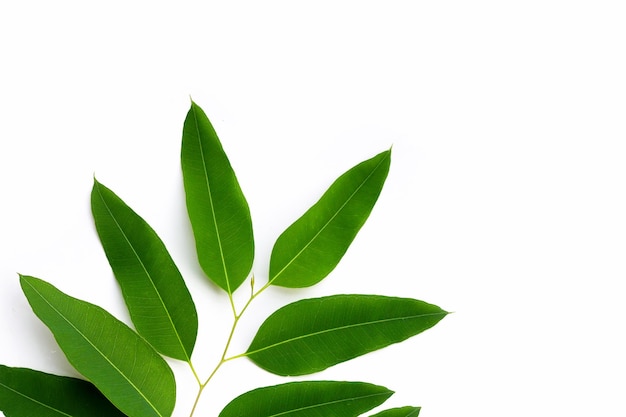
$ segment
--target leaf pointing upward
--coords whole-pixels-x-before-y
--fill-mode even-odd
[[[201,108],[193,102],[184,123],[181,156],[181,160],[187,208],[195,239],[197,252],[200,265],[210,279],[230,294],[236,290],[247,277],[252,267],[254,252],[253,232],[249,208],[234,172],[211,123]]]
[[[343,256],[372,211],[384,184],[389,170],[391,150],[387,150],[355,166],[337,179],[314,205],[280,235],[275,244],[271,254],[269,275],[271,284],[286,287],[306,287],[316,284],[328,275],[336,266]]]

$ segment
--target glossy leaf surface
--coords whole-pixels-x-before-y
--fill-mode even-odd
[[[357,416],[381,404],[394,393],[385,387],[359,382],[312,381],[310,382],[296,382],[256,389],[243,394],[232,401],[222,410],[218,417],[309,417],[332,416],[350,417]]]
[[[406,406],[408,407],[403,407],[385,410],[375,414],[370,417],[417,417],[420,412],[421,407],[416,407]]]
[[[133,323],[138,332],[158,351],[167,356],[186,361],[190,359],[195,342],[198,328],[197,314],[193,301],[180,273],[162,241],[151,227],[113,192],[98,181],[94,181],[91,197],[92,212],[99,237],[115,276],[120,286]]]
[[[447,313],[437,306],[413,299],[368,295],[336,295],[325,297],[298,301],[281,308],[268,317],[260,327],[246,354],[256,364],[270,372],[281,375],[301,375],[313,373],[364,354],[404,340],[433,326],[443,318]]]
[[[118,410],[89,382],[75,378],[53,375],[25,368],[14,368],[0,365],[0,409],[6,417],[123,417],[126,416]]]
[[[122,412],[132,417],[169,417],[173,411],[176,395],[176,386],[172,371],[164,360],[144,339],[123,323],[98,306],[71,297],[63,293],[50,284],[34,277],[20,276],[21,286],[34,312],[51,331],[60,347],[73,367],[91,382]]]
[[[234,292],[247,277],[251,270],[254,256],[254,246],[251,217],[248,205],[234,172],[215,131],[207,116],[199,106],[193,102],[184,123],[181,156],[181,160],[187,208],[195,239],[197,252],[200,265],[209,278],[228,293]]]
[[[382,153],[357,165],[339,177],[315,204],[281,234],[274,245],[271,255],[269,276],[271,284],[286,287],[306,287],[318,283],[334,269],[367,219],[382,189],[389,170],[391,150]]]

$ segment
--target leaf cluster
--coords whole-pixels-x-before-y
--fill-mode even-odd
[[[266,371],[281,376],[308,375],[416,335],[435,325],[448,313],[436,306],[416,299],[358,294],[344,294],[296,301],[275,311],[262,323],[245,352],[229,356],[230,341],[245,310],[262,293],[272,286],[303,288],[319,283],[336,267],[372,211],[384,185],[390,166],[391,150],[384,151],[356,165],[335,180],[317,202],[279,236],[271,252],[267,282],[257,290],[252,269],[254,257],[254,236],[249,208],[232,166],[212,125],[200,106],[192,102],[183,127],[181,161],[187,209],[195,240],[198,262],[205,274],[230,300],[233,324],[221,358],[207,378],[201,378],[191,362],[198,331],[198,315],[194,301],[181,274],[161,239],[148,223],[110,189],[94,179],[90,203],[98,236],[130,314],[132,328],[100,307],[65,294],[44,280],[20,274],[20,285],[34,313],[48,327],[67,358],[84,379],[52,375],[30,369],[0,366],[0,408],[7,417],[108,416],[171,417],[176,403],[176,380],[164,356],[188,363],[198,385],[198,392],[189,414],[193,415],[203,390],[226,361],[245,357]],[[390,389],[365,382],[315,380],[284,383],[244,392],[225,406],[219,417],[265,417],[272,416],[309,417],[327,415],[358,416],[384,403],[393,393]],[[371,417],[416,417],[421,408],[408,406],[384,410]],[[238,309],[232,294],[250,279],[251,297]]]

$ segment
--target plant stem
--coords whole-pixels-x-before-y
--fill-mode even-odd
[[[187,362],[199,386],[202,386],[201,381],[190,359],[189,358]]]
[[[201,384],[199,384],[199,389],[194,402],[190,415],[190,417],[192,417],[195,411],[197,406],[203,390],[205,386]]]
[[[202,383],[190,360],[189,364],[198,384],[199,388],[189,417],[193,417],[203,391],[213,377],[225,362],[241,357],[245,356],[245,353],[230,357],[226,357],[235,332],[240,319],[251,303],[257,296],[270,286],[270,281],[255,293],[254,290],[254,276],[252,276],[251,283],[251,293],[249,298],[239,313],[237,313],[232,294],[229,294],[230,303],[234,316],[234,320],[223,351],[220,360],[204,383]]]

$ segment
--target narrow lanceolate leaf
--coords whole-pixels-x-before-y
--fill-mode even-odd
[[[234,292],[249,275],[253,263],[254,249],[252,226],[249,208],[234,172],[215,131],[206,115],[200,107],[193,102],[184,123],[181,156],[181,160],[187,208],[196,243],[197,252],[200,265],[209,278],[228,293]]]
[[[296,382],[256,389],[243,394],[232,401],[222,410],[218,417],[311,417],[330,416],[355,417],[381,404],[394,393],[383,387],[360,382],[312,381],[310,382]]]
[[[407,406],[403,407],[385,410],[375,414],[369,417],[417,417],[420,412],[420,407],[415,407]]]
[[[433,326],[448,313],[437,306],[413,299],[368,295],[336,295],[321,298],[300,300],[281,308],[266,319],[259,329],[245,355],[262,368],[277,375],[301,375],[313,373],[364,354],[404,340]]]
[[[119,409],[127,415],[134,417],[170,417],[173,410],[176,396],[176,387],[173,373],[165,361],[145,340],[126,325],[98,306],[70,297],[44,281],[30,276],[20,276],[22,289],[35,313],[51,331],[60,347],[73,367],[91,382]]]
[[[190,294],[179,271],[162,241],[150,226],[107,187],[94,180],[91,198],[92,211],[97,231],[105,252],[116,278],[119,283],[132,320],[138,332],[160,353],[178,359],[188,361],[191,356],[195,342],[198,328],[197,312]]]
[[[53,375],[25,368],[13,368],[0,365],[0,409],[6,417],[122,417],[126,416],[117,409],[89,382],[75,378]]]
[[[306,287],[316,284],[328,275],[336,266],[343,256],[368,217],[380,194],[389,170],[391,150],[382,153],[357,165],[338,178],[314,205],[280,235],[275,244],[271,254],[269,275],[271,284],[286,287]]]

